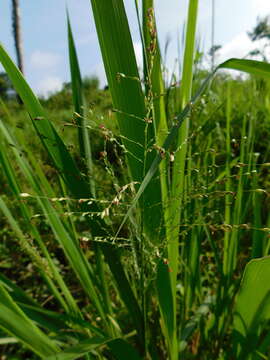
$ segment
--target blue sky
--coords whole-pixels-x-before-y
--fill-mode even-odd
[[[21,5],[22,25],[25,57],[26,77],[30,84],[37,93],[44,94],[59,89],[63,81],[68,81],[69,77],[65,9],[66,3],[69,10],[81,67],[83,75],[96,75],[100,77],[102,86],[106,81],[104,73],[89,0],[20,0]],[[257,16],[270,15],[270,0],[216,0],[216,22],[215,43],[223,46],[216,61],[221,61],[230,57],[243,57],[253,46],[245,33],[255,25]],[[171,39],[168,56],[168,67],[172,69],[177,52],[177,37],[181,33],[187,12],[188,0],[155,0],[156,13],[160,40],[162,49],[167,37]],[[201,46],[208,50],[210,46],[211,30],[211,0],[200,0],[198,30]],[[6,0],[1,2],[0,40],[14,59],[14,46],[11,31],[11,0]],[[140,63],[141,57],[139,38],[134,8],[134,0],[124,0],[131,27],[135,50]]]

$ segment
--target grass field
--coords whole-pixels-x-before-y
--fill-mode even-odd
[[[86,359],[151,360],[268,359],[270,354],[269,320],[270,310],[270,228],[269,205],[270,65],[265,62],[243,59],[229,59],[210,72],[202,69],[196,58],[196,36],[198,0],[190,0],[186,23],[185,44],[181,60],[182,68],[181,79],[174,75],[169,83],[164,78],[165,71],[157,37],[153,0],[135,1],[144,57],[144,68],[141,76],[137,65],[123,0],[92,0],[92,9],[108,82],[109,90],[99,90],[94,80],[82,80],[71,26],[72,16],[67,16],[67,26],[71,79],[71,86],[45,100],[37,98],[2,46],[0,46],[0,60],[24,106],[1,100],[0,143],[1,192],[0,201],[1,224],[0,239],[0,359],[40,359],[59,360]],[[244,77],[231,77],[225,69],[238,70],[248,75]]]

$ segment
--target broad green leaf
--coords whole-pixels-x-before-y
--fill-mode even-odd
[[[256,348],[256,342],[258,338],[258,328],[261,323],[270,320],[270,284],[269,280],[270,276],[270,257],[264,257],[266,258],[255,259],[251,260],[246,266],[240,288],[237,296],[234,317],[234,329],[233,336],[234,344],[237,349],[237,352],[241,359],[244,359],[243,355]],[[240,351],[242,355],[239,355]]]
[[[118,120],[121,134],[127,138],[124,144],[129,152],[128,155],[129,162],[134,181],[139,181],[143,175],[145,140],[144,136],[146,124],[144,120],[146,113],[142,89],[139,80],[139,76],[131,37],[124,7],[122,0],[117,1],[111,0],[92,0],[91,2],[102,54],[109,87],[113,100],[113,104],[116,110],[123,112],[124,114],[118,114]],[[119,74],[126,76],[121,78]]]
[[[220,68],[218,69],[224,68],[236,70],[254,75],[261,77],[263,77],[270,78],[270,64],[265,62],[257,61],[254,60],[240,59],[233,58],[226,61],[217,67]]]
[[[19,341],[24,343],[24,344],[38,355],[44,358],[57,353],[59,350],[52,340],[36,326],[34,324],[15,303],[1,284],[0,285],[0,297],[1,301],[0,312],[0,327],[11,335],[18,339]]]
[[[141,85],[134,51],[128,23],[123,2],[123,0],[91,0],[94,17],[108,83],[117,117],[118,122],[124,145],[126,150],[129,168],[133,181],[137,182],[141,182],[154,157],[154,150],[150,148],[155,144],[155,137],[153,124],[146,119],[148,109],[145,108],[144,96]],[[140,201],[140,205],[142,209],[144,222],[145,230],[151,241],[157,241],[163,222],[163,216],[161,204],[161,191],[159,177],[149,181],[149,187]]]

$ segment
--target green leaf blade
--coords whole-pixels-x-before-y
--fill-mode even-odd
[[[155,154],[154,150],[148,151],[151,146],[155,144],[155,136],[153,124],[148,123],[145,119],[147,112],[144,96],[140,80],[133,46],[123,0],[91,0],[94,17],[108,83],[117,117],[119,126],[126,152],[130,173],[134,182],[141,182],[145,174],[153,161]],[[147,190],[139,203],[141,207],[143,215],[145,230],[152,242],[158,238],[158,229],[162,228],[163,218],[161,203],[161,189],[159,177],[151,181]],[[151,216],[151,222],[147,221]],[[154,238],[153,234],[157,234]]]
[[[240,348],[244,353],[246,347],[256,346],[256,341],[258,334],[258,326],[263,322],[270,319],[270,284],[269,280],[270,276],[270,257],[264,257],[266,258],[255,259],[251,260],[246,266],[239,292],[238,293],[234,317],[234,331],[233,336],[234,344],[237,349],[238,355],[240,352]],[[253,339],[251,345],[249,342]]]
[[[0,312],[0,327],[23,343],[37,354],[42,357],[47,357],[51,355],[56,354],[59,350],[52,340],[36,326],[34,324],[24,313],[16,304],[2,285],[0,283],[0,297],[1,301]]]

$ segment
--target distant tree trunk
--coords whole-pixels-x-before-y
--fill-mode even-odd
[[[19,0],[12,0],[12,19],[13,33],[15,44],[16,51],[17,61],[18,66],[21,72],[24,73],[23,52],[23,49],[21,32],[20,15]]]

